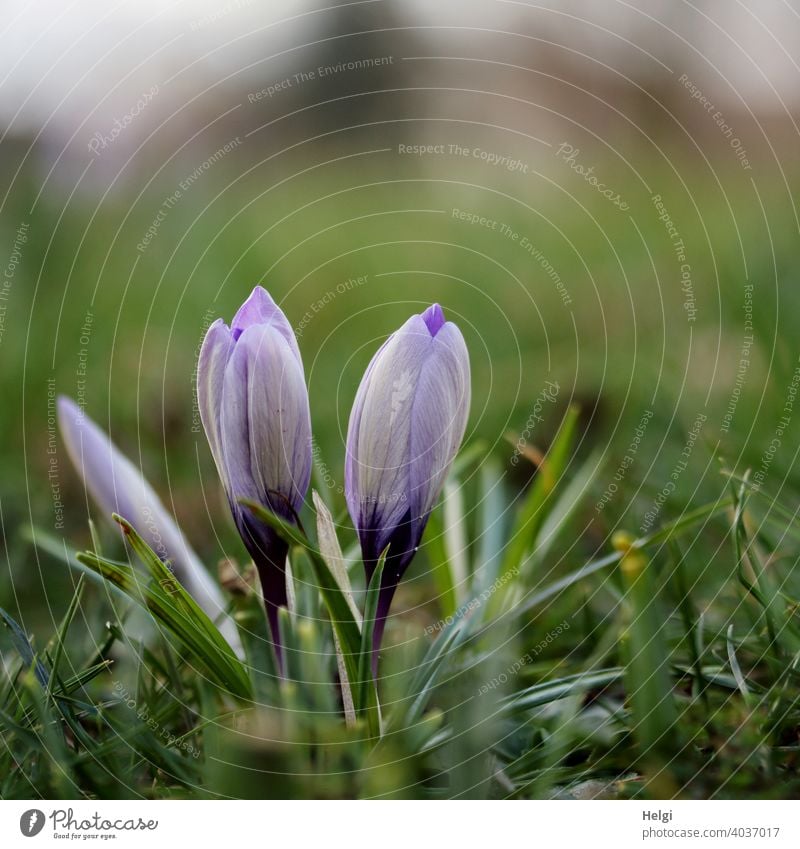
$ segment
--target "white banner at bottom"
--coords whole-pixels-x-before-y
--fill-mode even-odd
[[[306,847],[392,849],[420,845],[498,846],[503,845],[621,848],[634,846],[741,847],[800,847],[800,803],[793,801],[674,801],[658,803],[631,801],[473,801],[423,802],[389,801],[53,801],[0,801],[0,847],[79,843],[195,849],[273,846]]]

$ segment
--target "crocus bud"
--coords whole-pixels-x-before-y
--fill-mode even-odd
[[[461,333],[454,323],[445,321],[441,307],[436,303],[420,315],[412,316],[376,353],[366,371],[355,400],[348,427],[345,490],[349,511],[359,536],[368,581],[382,552],[388,547],[375,621],[373,668],[377,662],[377,653],[394,590],[416,551],[427,522],[464,435],[470,404],[470,374],[468,353]]]
[[[190,546],[153,489],[140,472],[115,446],[106,434],[69,398],[62,396],[57,401],[58,422],[68,453],[86,488],[108,521],[114,512],[129,521],[162,561],[167,562],[178,580],[213,621],[219,618],[226,608],[222,594]],[[238,630],[230,617],[225,616],[220,625],[220,631],[237,653],[241,652]]]
[[[199,357],[197,383],[198,400],[202,423],[240,535],[257,567],[275,645],[280,660],[278,608],[287,604],[286,567],[287,544],[239,502],[243,498],[251,499],[285,520],[295,522],[309,485],[312,459],[310,413],[302,363],[294,332],[283,313],[263,288],[257,286],[235,315],[230,328],[220,318],[208,328]]]

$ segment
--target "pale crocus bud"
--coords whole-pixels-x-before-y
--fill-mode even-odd
[[[249,498],[290,523],[296,521],[309,485],[311,470],[311,428],[308,398],[301,359],[294,333],[282,311],[263,288],[257,286],[236,314],[229,328],[220,318],[208,330],[200,352],[197,381],[198,401],[202,422],[240,534],[257,567],[272,632],[280,660],[278,608],[287,604],[285,565],[288,546],[272,529],[257,519],[239,500]]]
[[[115,512],[132,524],[161,560],[168,563],[177,579],[212,620],[218,620],[225,608],[222,593],[188,543],[173,519],[139,469],[117,449],[105,432],[83,413],[76,403],[63,395],[57,401],[58,422],[68,453],[86,488],[108,521]],[[237,653],[241,653],[238,629],[227,614],[220,623],[220,631]]]
[[[456,325],[445,320],[441,307],[436,303],[420,315],[413,316],[389,338],[373,358],[358,389],[348,428],[345,490],[349,512],[359,535],[368,581],[381,554],[388,547],[375,625],[373,665],[377,663],[377,652],[394,591],[418,547],[427,522],[464,435],[470,406],[470,379],[469,358],[464,339]]]

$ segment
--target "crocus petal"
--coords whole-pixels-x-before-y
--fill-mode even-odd
[[[470,386],[468,354],[462,335],[454,324],[445,321],[441,307],[434,305],[420,315],[412,316],[382,347],[371,362],[357,393],[348,431],[346,475],[346,499],[360,537],[365,559],[372,562],[391,541],[402,570],[414,552],[462,439],[469,410]]]
[[[220,412],[225,371],[233,346],[233,340],[231,332],[221,319],[217,319],[208,329],[200,351],[197,370],[197,398],[200,415],[218,471],[222,473],[222,453],[220,427]]]
[[[416,389],[411,430],[409,495],[412,521],[419,521],[430,514],[440,493],[452,462],[462,441],[466,427],[471,397],[471,391],[468,354],[462,334],[453,323],[447,321],[436,334],[418,381]]]
[[[273,511],[289,519],[300,509],[310,480],[311,466],[311,430],[308,400],[302,371],[284,337],[271,325],[252,325],[243,332],[235,347],[226,371],[222,403],[222,436],[232,498],[250,497],[270,506]]]
[[[264,493],[277,492],[282,494],[295,514],[301,509],[311,476],[311,425],[308,399],[302,368],[294,357],[284,338],[275,333],[271,326],[261,326],[245,331],[236,350],[244,349],[252,359],[252,374],[257,374],[259,379],[250,381],[248,409],[252,473]],[[272,506],[276,512],[281,513],[281,505],[277,503]]]
[[[432,337],[435,337],[440,329],[445,325],[446,321],[443,310],[439,304],[433,304],[424,311],[421,316],[427,327]]]
[[[110,520],[112,513],[117,513],[131,523],[159,557],[170,564],[176,577],[210,618],[217,619],[224,610],[224,601],[221,593],[152,488],[137,468],[117,449],[109,438],[71,399],[60,396],[57,405],[59,426],[69,455],[84,484],[105,517]],[[219,626],[221,631],[236,652],[241,652],[238,630],[231,619],[226,617]]]
[[[433,341],[421,317],[413,316],[387,343],[373,359],[357,395],[348,435],[348,477],[346,493],[349,508],[360,533],[377,529],[378,533],[374,541],[379,555],[388,542],[392,532],[409,509],[410,446],[416,386]]]
[[[234,340],[237,340],[248,327],[259,325],[267,325],[276,329],[287,342],[295,359],[302,366],[301,356],[294,332],[285,315],[265,289],[260,286],[256,286],[234,316],[231,326],[231,330]]]

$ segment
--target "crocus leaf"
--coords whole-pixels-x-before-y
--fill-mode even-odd
[[[324,602],[328,610],[335,633],[339,640],[345,661],[348,677],[351,682],[358,681],[358,659],[360,651],[361,638],[359,625],[354,617],[349,604],[334,574],[320,553],[297,527],[283,520],[256,502],[249,499],[241,499],[240,503],[251,511],[255,517],[269,526],[290,545],[299,547],[307,552]]]
[[[429,520],[425,546],[429,561],[431,565],[430,576],[434,585],[441,618],[446,619],[454,615],[458,607],[458,603],[455,584],[445,544],[442,516],[442,508],[433,511]]]
[[[345,563],[345,559],[339,542],[332,514],[327,506],[315,489],[311,494],[316,512],[316,520],[317,534],[320,552],[338,581],[340,587],[347,599],[355,620],[360,622],[361,615],[355,602],[349,577]]]
[[[361,615],[354,600],[345,561],[336,532],[336,527],[331,512],[317,491],[313,489],[312,497],[316,512],[317,537],[321,554],[336,577],[342,591],[346,597],[356,622],[361,623]],[[354,727],[356,723],[355,706],[345,660],[338,636],[334,632],[334,644],[345,718],[348,727]]]
[[[357,703],[361,705],[366,716],[370,733],[373,738],[379,737],[381,729],[380,714],[376,683],[372,673],[372,661],[373,651],[378,649],[373,644],[373,636],[381,585],[381,581],[386,559],[386,551],[384,551],[377,564],[367,591],[361,637],[357,684],[359,692]]]
[[[480,530],[476,560],[476,573],[474,577],[474,586],[476,590],[482,590],[492,585],[496,578],[502,555],[505,523],[504,518],[507,512],[507,506],[502,487],[503,474],[498,461],[490,459],[480,468],[479,486],[481,497],[480,509],[478,519]]]
[[[466,513],[464,504],[463,491],[460,485],[451,478],[445,485],[443,499],[443,509],[445,544],[448,560],[451,565],[456,595],[460,601],[467,595],[469,575],[468,548],[466,529]]]
[[[251,696],[251,683],[246,670],[214,624],[186,591],[166,566],[127,521],[115,515],[115,519],[121,525],[133,549],[142,561],[153,580],[145,584],[129,564],[119,563],[102,558],[91,552],[83,552],[76,555],[79,561],[125,592],[129,597],[144,607],[182,643],[203,665],[210,674],[234,696],[245,699]]]

